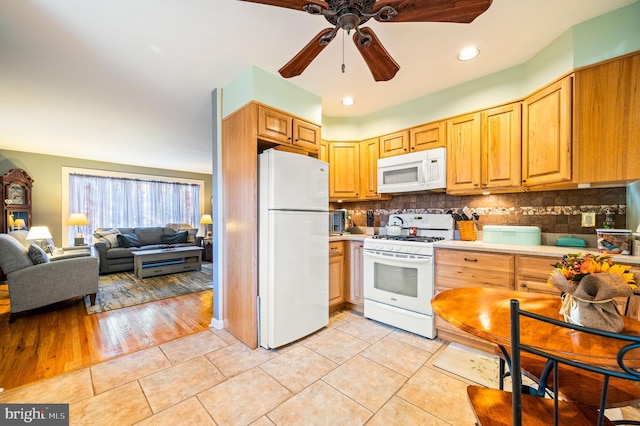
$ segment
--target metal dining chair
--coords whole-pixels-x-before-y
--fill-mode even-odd
[[[640,337],[602,331],[570,324],[522,310],[517,300],[511,300],[511,352],[512,392],[478,386],[469,386],[467,390],[472,409],[479,425],[530,425],[549,424],[553,418],[553,424],[560,425],[588,424],[611,425],[615,424],[603,415],[607,404],[610,383],[615,380],[640,381],[640,373],[628,366],[627,357],[629,351],[640,350]],[[617,366],[603,367],[575,360],[567,356],[526,345],[526,336],[522,339],[520,333],[521,317],[551,324],[559,330],[567,328],[611,339],[611,342],[622,342],[624,346],[618,353]],[[591,393],[598,392],[600,403],[595,407],[571,401],[562,401],[557,392],[550,398],[523,392],[521,359],[530,356],[536,356],[549,361],[553,372],[553,389],[559,389],[564,377],[564,368],[569,366],[585,373],[601,376],[599,382],[600,391],[591,388]]]

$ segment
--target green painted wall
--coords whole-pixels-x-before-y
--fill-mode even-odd
[[[640,50],[640,1],[600,16],[575,26],[563,34],[524,64],[505,70],[401,104],[367,116],[348,119],[323,116],[323,138],[327,140],[358,140],[376,136],[451,116],[508,102],[525,96],[573,69],[607,59]]]
[[[19,168],[24,169],[34,181],[32,192],[32,225],[47,225],[57,246],[64,246],[68,244],[62,241],[63,231],[61,227],[63,220],[62,215],[62,167],[74,167],[163,176],[197,179],[205,180],[205,212],[210,213],[211,207],[208,201],[211,197],[212,175],[142,167],[95,161],[6,150],[0,150],[0,174],[6,174],[10,169]]]
[[[321,98],[277,76],[271,74],[257,67],[253,66],[247,69],[233,82],[223,89],[223,109],[222,116],[225,117],[242,107],[252,100],[260,102],[318,124],[322,122],[321,107]]]

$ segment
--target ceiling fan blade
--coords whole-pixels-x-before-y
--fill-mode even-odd
[[[422,1],[402,0],[378,0],[373,6],[374,13],[386,6],[390,6],[396,9],[398,13],[393,19],[386,21],[383,13],[381,18],[377,18],[378,21],[391,22],[439,22],[470,23],[487,10],[492,5],[492,0],[426,0]]]
[[[310,4],[315,4],[325,9],[330,8],[327,2],[320,0],[239,0],[243,1],[256,3],[287,8],[292,9],[303,11],[303,6]]]
[[[372,30],[368,27],[364,27],[354,34],[353,39],[356,46],[360,52],[371,72],[375,81],[387,81],[392,79],[400,69],[400,67],[386,50]],[[368,40],[368,45],[363,45],[364,42],[363,38]]]
[[[300,75],[308,66],[328,44],[334,38],[336,33],[334,28],[327,28],[318,33],[308,44],[285,65],[278,71],[283,78],[289,78]],[[320,43],[324,35],[325,41],[327,43]]]

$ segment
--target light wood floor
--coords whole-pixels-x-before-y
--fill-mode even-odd
[[[212,291],[208,290],[145,304],[87,316],[83,301],[79,298],[39,310],[20,317],[14,323],[9,324],[9,304],[0,305],[0,387],[7,390],[29,383],[93,365],[97,363],[207,329],[212,319]]]

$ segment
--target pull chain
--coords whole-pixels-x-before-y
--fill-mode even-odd
[[[344,30],[342,33],[343,42],[342,45],[342,63],[341,70],[342,68],[342,73],[345,73],[346,69],[345,60],[345,45]]]

